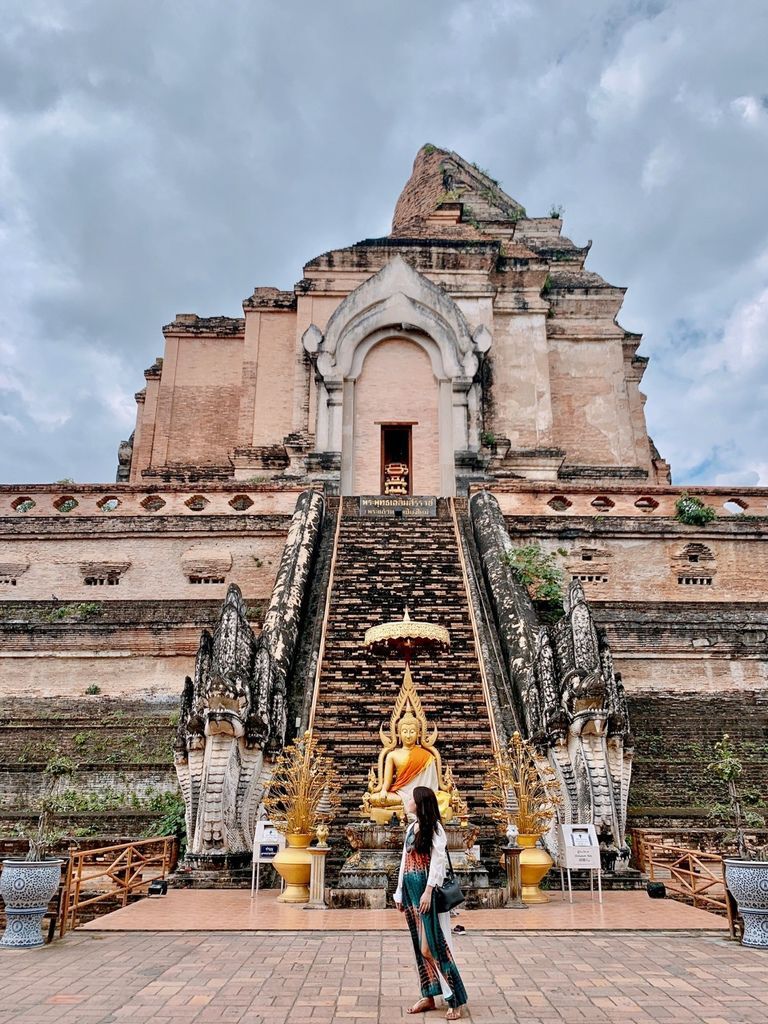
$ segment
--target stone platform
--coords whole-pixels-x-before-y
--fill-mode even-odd
[[[247,890],[170,891],[166,897],[144,900],[88,923],[80,930],[93,931],[178,931],[201,932],[226,931],[372,931],[405,930],[405,920],[397,910],[309,910],[277,902],[278,890],[261,890],[252,901]],[[557,893],[549,903],[530,907],[526,910],[465,910],[455,919],[469,931],[623,931],[672,930],[721,932],[727,929],[725,918],[669,900],[651,900],[644,892],[605,892],[602,905],[588,893],[575,892],[573,904]]]

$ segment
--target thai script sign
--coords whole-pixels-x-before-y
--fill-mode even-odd
[[[359,507],[360,515],[384,518],[397,518],[436,517],[437,513],[436,497],[432,496],[361,496],[359,500]]]

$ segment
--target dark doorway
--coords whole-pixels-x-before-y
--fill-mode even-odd
[[[382,425],[381,457],[381,490],[382,494],[409,495],[412,489],[412,427],[408,425]]]

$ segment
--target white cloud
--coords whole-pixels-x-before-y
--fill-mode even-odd
[[[655,147],[644,163],[641,178],[641,184],[644,192],[650,192],[668,185],[679,170],[681,165],[680,155],[667,143],[661,143]]]
[[[15,432],[20,433],[22,432],[23,428],[21,421],[12,415],[0,412],[0,426],[6,427]]]
[[[768,116],[760,100],[753,96],[748,95],[738,97],[732,101],[731,105],[736,114],[749,124],[754,125],[762,121],[768,123]]]
[[[0,479],[112,478],[117,444],[129,432],[143,369],[163,350],[160,326],[181,309],[235,315],[255,283],[289,287],[316,253],[388,231],[392,209],[418,146],[427,141],[452,147],[491,171],[535,215],[557,202],[566,208],[565,233],[579,243],[594,239],[589,265],[611,282],[629,286],[621,322],[646,334],[642,352],[653,357],[644,383],[650,431],[680,480],[766,479],[766,290],[768,286],[768,144],[764,42],[768,34],[768,7],[763,0],[742,0],[738,19],[722,0],[553,0],[548,5],[497,0],[483,6],[461,0],[396,0],[378,7],[353,1],[281,4],[276,0],[198,0],[193,18],[183,4],[137,0],[124,6],[84,0],[9,0],[0,29],[0,419]]]

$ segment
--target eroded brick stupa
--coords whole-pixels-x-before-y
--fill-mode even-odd
[[[424,146],[396,206],[391,233],[312,258],[292,291],[258,286],[238,317],[180,314],[163,329],[165,351],[145,373],[133,436],[120,445],[117,484],[0,486],[0,700],[7,779],[0,816],[11,822],[51,751],[77,754],[80,790],[98,792],[106,762],[123,771],[125,793],[174,788],[169,713],[185,681],[207,695],[244,673],[253,678],[241,729],[251,745],[275,748],[309,724],[348,771],[343,814],[353,817],[402,676],[397,666],[374,660],[362,647],[363,632],[374,623],[401,617],[404,608],[451,629],[451,648],[415,671],[427,715],[440,723],[443,752],[468,800],[483,815],[481,760],[498,737],[518,729],[559,751],[575,808],[621,833],[628,824],[700,827],[721,795],[705,767],[723,731],[748,744],[748,785],[764,793],[768,753],[768,490],[673,487],[669,468],[647,433],[641,380],[648,360],[637,353],[641,338],[617,323],[624,292],[584,266],[590,250],[563,237],[560,217],[532,217],[487,174],[452,152]],[[554,616],[504,568],[509,551],[536,545],[554,557],[564,576],[565,613]],[[568,739],[585,701],[599,714],[613,764],[610,787],[597,793]],[[692,526],[676,507],[684,491],[715,511],[714,518]],[[106,830],[138,828],[116,806],[102,809]],[[631,790],[626,755],[635,748]],[[177,758],[187,756],[184,735],[177,742]]]

